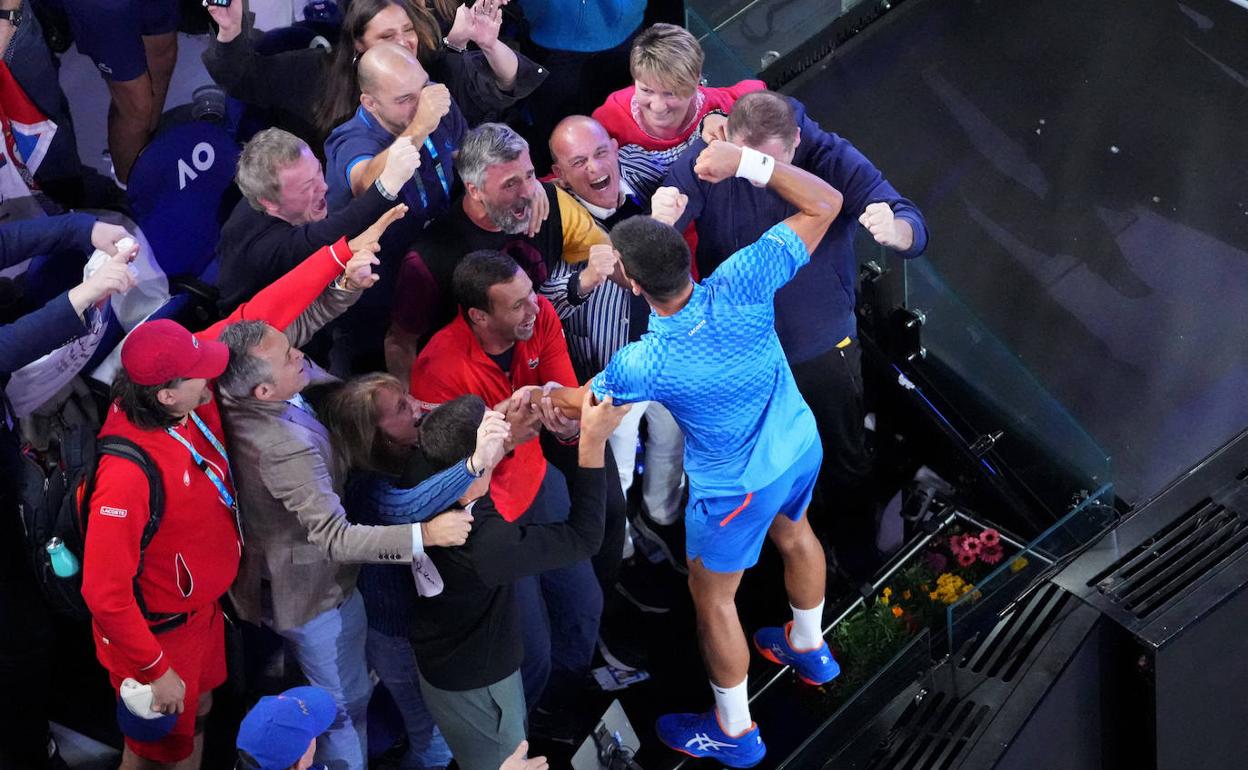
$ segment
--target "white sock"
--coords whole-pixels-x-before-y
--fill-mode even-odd
[[[789,644],[796,651],[803,652],[819,648],[823,643],[822,631],[821,627],[824,602],[820,601],[816,607],[808,609],[799,609],[791,605],[794,619],[788,635]]]
[[[753,723],[749,711],[747,687],[748,678],[733,687],[723,688],[711,682],[713,692],[720,723],[726,734],[734,737],[740,735],[749,729]]]

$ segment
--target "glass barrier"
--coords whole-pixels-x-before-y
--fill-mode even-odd
[[[827,759],[848,743],[877,714],[932,666],[931,636],[926,629],[914,637],[885,664],[876,670],[870,679],[851,691],[843,692],[838,700],[831,704],[831,713],[800,747],[775,767],[797,770],[821,767]]]
[[[717,18],[719,3],[707,2],[686,2],[686,28],[700,41],[705,57],[703,68],[703,76],[709,86],[724,86],[734,84],[742,80],[754,78],[758,71],[744,60],[741,55],[724,41],[715,31],[714,22],[707,20]],[[722,3],[723,6],[733,6],[735,3]]]
[[[863,0],[686,0],[686,26],[701,42],[707,54],[704,72],[710,85],[725,85],[756,76],[774,62],[789,53],[832,24],[835,20],[863,2]],[[888,0],[884,0],[883,7],[888,8]]]
[[[1047,510],[1062,513],[1110,483],[1110,457],[1058,401],[1046,391],[1013,351],[1007,348],[946,285],[928,257],[904,261],[904,307],[923,316],[921,339],[926,354],[917,364],[929,385],[974,433],[968,439],[1002,433],[991,450],[1012,475]]]
[[[978,581],[973,590],[965,594],[947,607],[946,614],[947,650],[954,653],[963,644],[995,623],[1005,608],[1020,597],[1028,587],[1039,583],[1054,571],[1065,559],[1094,538],[1116,519],[1117,514],[1114,507],[1115,496],[1112,484],[1105,484],[1090,495],[1049,528]]]

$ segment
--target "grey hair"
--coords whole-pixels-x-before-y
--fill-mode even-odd
[[[292,134],[277,128],[270,128],[258,132],[244,146],[237,162],[236,182],[243,196],[254,210],[264,212],[261,200],[279,201],[281,190],[278,172],[299,160],[303,152],[310,149],[305,142]]]
[[[465,182],[480,187],[484,180],[486,170],[489,166],[513,161],[529,147],[528,142],[507,125],[499,123],[483,123],[466,134],[459,149],[456,161],[456,166],[461,178]]]
[[[251,350],[260,344],[268,327],[267,322],[255,320],[246,320],[229,324],[219,337],[219,341],[226,345],[230,351],[229,360],[225,371],[216,381],[218,389],[230,396],[239,399],[252,397],[257,386],[272,381],[272,369],[268,361],[251,354]]]

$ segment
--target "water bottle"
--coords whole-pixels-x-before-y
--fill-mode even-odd
[[[60,538],[52,537],[46,545],[54,574],[61,578],[69,578],[79,573],[80,565],[78,560],[64,544]]]

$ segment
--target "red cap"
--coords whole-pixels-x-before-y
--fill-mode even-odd
[[[215,378],[223,373],[229,361],[229,348],[220,342],[199,339],[176,322],[166,319],[143,322],[129,334],[122,345],[121,362],[130,379],[138,385],[150,386],[164,384],[176,378]]]

